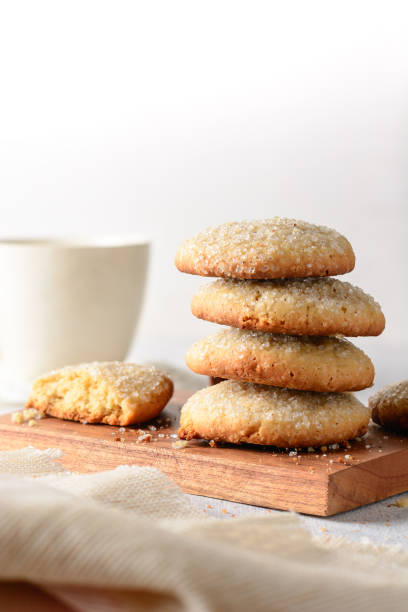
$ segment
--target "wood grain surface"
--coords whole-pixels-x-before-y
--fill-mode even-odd
[[[59,448],[64,454],[60,461],[69,471],[90,472],[111,469],[122,464],[153,466],[163,471],[186,492],[254,505],[326,516],[355,508],[408,490],[408,437],[387,432],[373,425],[363,440],[351,442],[350,447],[327,451],[325,457],[320,449],[310,453],[303,451],[294,456],[285,451],[252,445],[219,445],[212,447],[205,441],[190,441],[185,448],[177,449],[173,446],[177,429],[179,409],[188,396],[188,392],[178,391],[162,415],[167,418],[168,424],[159,428],[156,420],[142,427],[152,435],[151,442],[138,442],[138,427],[127,427],[123,434],[115,427],[104,425],[90,425],[50,418],[38,421],[34,427],[12,424],[9,415],[0,416],[0,450],[10,450],[32,445],[40,449]]]

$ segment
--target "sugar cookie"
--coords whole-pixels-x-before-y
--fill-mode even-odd
[[[214,276],[243,279],[266,279],[339,275],[348,272],[354,268],[355,258],[353,250],[347,239],[333,229],[308,223],[304,221],[276,217],[260,221],[237,222],[227,223],[214,228],[210,228],[181,244],[176,255],[175,264],[180,271],[205,276]]]
[[[408,379],[401,382],[387,386],[375,393],[369,400],[369,407],[372,411],[372,417],[373,421],[382,426],[397,430],[408,431]]]
[[[350,391],[363,389],[371,385],[374,377],[374,368],[371,361],[365,353],[347,340],[335,337],[307,336],[301,337],[227,328],[193,344],[186,354],[186,363],[195,373],[227,379],[233,379],[294,389],[318,391]]]
[[[34,382],[31,394],[25,406],[35,408],[41,412],[59,418],[92,423],[103,423],[122,426],[145,421],[155,417],[165,406],[173,393],[173,382],[154,366],[145,366],[115,361],[117,362],[97,362],[75,366],[68,366],[40,377]]]
[[[180,422],[179,437],[186,439],[198,438],[235,443],[248,443],[277,446],[286,448],[291,447],[318,446],[345,441],[364,434],[367,430],[370,417],[369,409],[361,403],[351,393],[319,393],[291,390],[228,380],[201,390],[190,397],[182,409]]]
[[[359,288],[348,283],[332,278],[311,278],[307,279],[280,279],[265,281],[222,279],[204,285],[192,299],[191,310],[196,317],[217,323],[240,328],[297,335],[318,335],[373,336],[378,335],[383,331],[385,324],[384,316],[379,305],[374,299]]]

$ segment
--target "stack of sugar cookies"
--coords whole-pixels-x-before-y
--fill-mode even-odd
[[[288,447],[318,446],[345,441],[366,433],[370,417],[369,409],[350,393],[371,386],[374,376],[374,368],[368,356],[343,336],[380,335],[386,323],[380,307],[373,298],[351,284],[329,277],[349,272],[354,268],[355,256],[347,239],[332,229],[290,219],[274,218],[269,220],[226,224],[208,230],[181,244],[174,263],[181,272],[221,278],[201,288],[192,301],[192,312],[197,317],[229,327],[194,344],[186,355],[186,363],[194,372],[227,380],[195,393],[182,408],[179,436],[186,439],[198,438],[235,443],[250,443]]]

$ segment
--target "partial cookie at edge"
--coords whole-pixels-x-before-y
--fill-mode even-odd
[[[369,407],[372,411],[372,418],[374,422],[382,426],[399,431],[408,432],[408,379],[395,384],[389,385],[378,391],[374,395],[369,398]]]

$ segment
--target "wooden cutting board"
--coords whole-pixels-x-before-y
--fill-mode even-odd
[[[64,454],[60,461],[69,470],[83,472],[106,470],[125,464],[156,467],[165,473],[186,492],[254,505],[324,516],[328,516],[373,502],[408,490],[408,437],[389,433],[373,425],[363,440],[350,443],[350,448],[327,451],[325,457],[320,450],[312,453],[302,452],[295,456],[268,447],[220,445],[212,447],[205,441],[190,441],[184,449],[173,448],[176,437],[179,410],[189,393],[178,391],[163,414],[170,424],[159,429],[154,421],[143,429],[152,436],[150,442],[138,442],[138,427],[128,427],[124,433],[119,433],[118,428],[105,425],[89,425],[49,418],[38,421],[34,427],[12,424],[9,415],[0,416],[0,450],[10,450],[32,445],[40,449],[59,448]]]

